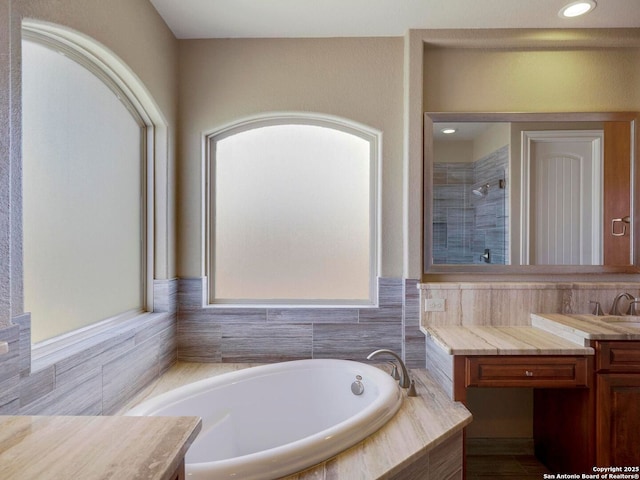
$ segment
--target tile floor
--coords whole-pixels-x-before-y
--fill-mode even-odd
[[[552,473],[543,464],[539,462],[535,456],[531,455],[467,455],[467,480],[486,480],[490,479],[503,480],[541,480],[544,473]]]

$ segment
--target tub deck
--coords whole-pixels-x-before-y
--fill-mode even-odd
[[[415,379],[418,397],[406,397],[398,413],[384,426],[370,437],[326,461],[299,473],[287,476],[284,480],[344,480],[421,479],[462,478],[462,464],[463,460],[462,433],[464,427],[471,422],[471,414],[462,404],[451,401],[445,392],[440,388],[426,369],[412,369],[411,378]],[[124,412],[147,399],[186,384],[231,371],[256,366],[252,364],[223,364],[178,362],[168,371],[138,394],[120,413]]]

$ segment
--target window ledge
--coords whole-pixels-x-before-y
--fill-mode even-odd
[[[356,303],[339,303],[323,304],[311,303],[307,304],[289,303],[214,303],[204,304],[202,308],[209,309],[223,309],[227,308],[232,309],[356,309],[377,308],[380,306],[376,303],[367,303],[360,302]]]
[[[120,336],[129,334],[134,330],[138,329],[148,322],[167,315],[166,311],[158,313],[136,311],[126,313],[103,321],[32,345],[31,354],[31,373],[37,372],[80,353],[95,347],[109,340],[114,339]]]

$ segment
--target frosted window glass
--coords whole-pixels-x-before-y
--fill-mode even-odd
[[[142,132],[140,126],[116,95],[94,74],[68,57],[32,41],[24,40],[22,44],[23,144],[24,286],[25,310],[32,313],[32,339],[36,342],[127,312],[141,310],[143,301],[142,243]]]
[[[259,127],[222,138],[215,142],[215,159],[212,166],[213,189],[213,266],[212,291],[215,300],[295,301],[369,301],[371,291],[372,194],[371,141],[341,130],[314,125],[286,124]]]

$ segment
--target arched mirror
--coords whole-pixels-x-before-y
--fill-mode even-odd
[[[636,198],[634,187],[637,182],[636,156],[637,114],[628,113],[501,114],[492,113],[429,113],[425,115],[424,204],[424,272],[535,273],[627,273],[637,271]]]

